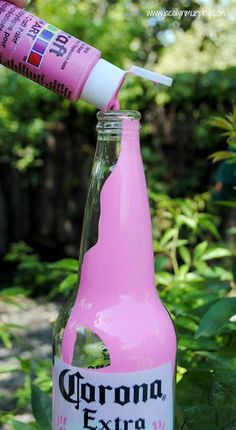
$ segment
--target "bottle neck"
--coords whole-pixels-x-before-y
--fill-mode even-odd
[[[106,121],[101,119],[98,124],[97,129],[98,135],[97,142],[91,175],[89,188],[85,210],[82,232],[79,261],[83,263],[84,256],[98,241],[99,222],[101,213],[101,195],[103,187],[107,180],[111,175],[118,161],[121,150],[121,143],[122,131],[120,127],[115,128],[114,123],[107,120]]]
[[[101,296],[111,294],[113,298],[118,295],[139,296],[145,297],[155,290],[154,279],[154,270],[151,223],[145,177],[140,150],[139,133],[140,128],[139,117],[117,112],[112,114],[101,114],[98,126],[98,143],[92,173],[92,177],[85,214],[80,256],[82,262],[81,271],[80,289],[81,294],[97,293]],[[113,115],[120,115],[119,120],[109,117]]]

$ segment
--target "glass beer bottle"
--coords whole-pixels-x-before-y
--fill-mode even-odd
[[[140,129],[140,113],[132,111],[98,113],[98,139],[84,219],[80,255],[80,278],[78,288],[71,299],[60,312],[54,331],[53,404],[53,430],[133,430],[137,429],[156,430],[173,430],[174,391],[176,348],[176,340],[175,331],[169,315],[161,301],[155,287],[151,220],[144,172],[140,149],[139,135]]]

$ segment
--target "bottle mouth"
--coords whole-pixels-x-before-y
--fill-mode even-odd
[[[140,128],[140,124],[141,114],[137,111],[128,110],[116,111],[111,110],[106,112],[102,111],[98,112],[97,117],[98,121],[97,128],[96,126],[97,131],[101,131],[105,132],[107,130],[120,130],[124,129],[124,123],[125,125],[128,121],[131,125],[133,121],[133,128],[139,129]]]

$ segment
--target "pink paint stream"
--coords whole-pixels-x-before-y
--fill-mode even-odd
[[[71,364],[73,360],[73,353],[79,326],[87,327],[99,336],[109,351],[111,363],[108,367],[98,370],[98,372],[125,372],[145,370],[157,367],[171,361],[174,375],[176,348],[176,337],[171,320],[156,291],[154,277],[154,263],[152,241],[152,232],[145,178],[140,150],[139,137],[139,120],[124,119],[123,124],[121,150],[116,166],[102,188],[100,202],[100,213],[98,243],[86,252],[82,263],[80,284],[76,300],[64,332],[62,346],[62,360],[67,364]]]

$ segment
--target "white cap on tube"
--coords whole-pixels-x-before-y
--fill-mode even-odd
[[[81,95],[81,99],[94,106],[99,109],[105,109],[110,106],[112,100],[118,91],[124,80],[125,76],[129,73],[151,81],[155,84],[161,84],[167,86],[171,86],[173,81],[171,78],[133,65],[127,72],[123,70],[105,60],[100,59],[92,70],[86,82]]]
[[[81,99],[94,106],[99,109],[103,109],[107,106],[117,90],[125,76],[126,72],[103,59],[100,59],[92,70],[84,87],[81,95]]]

